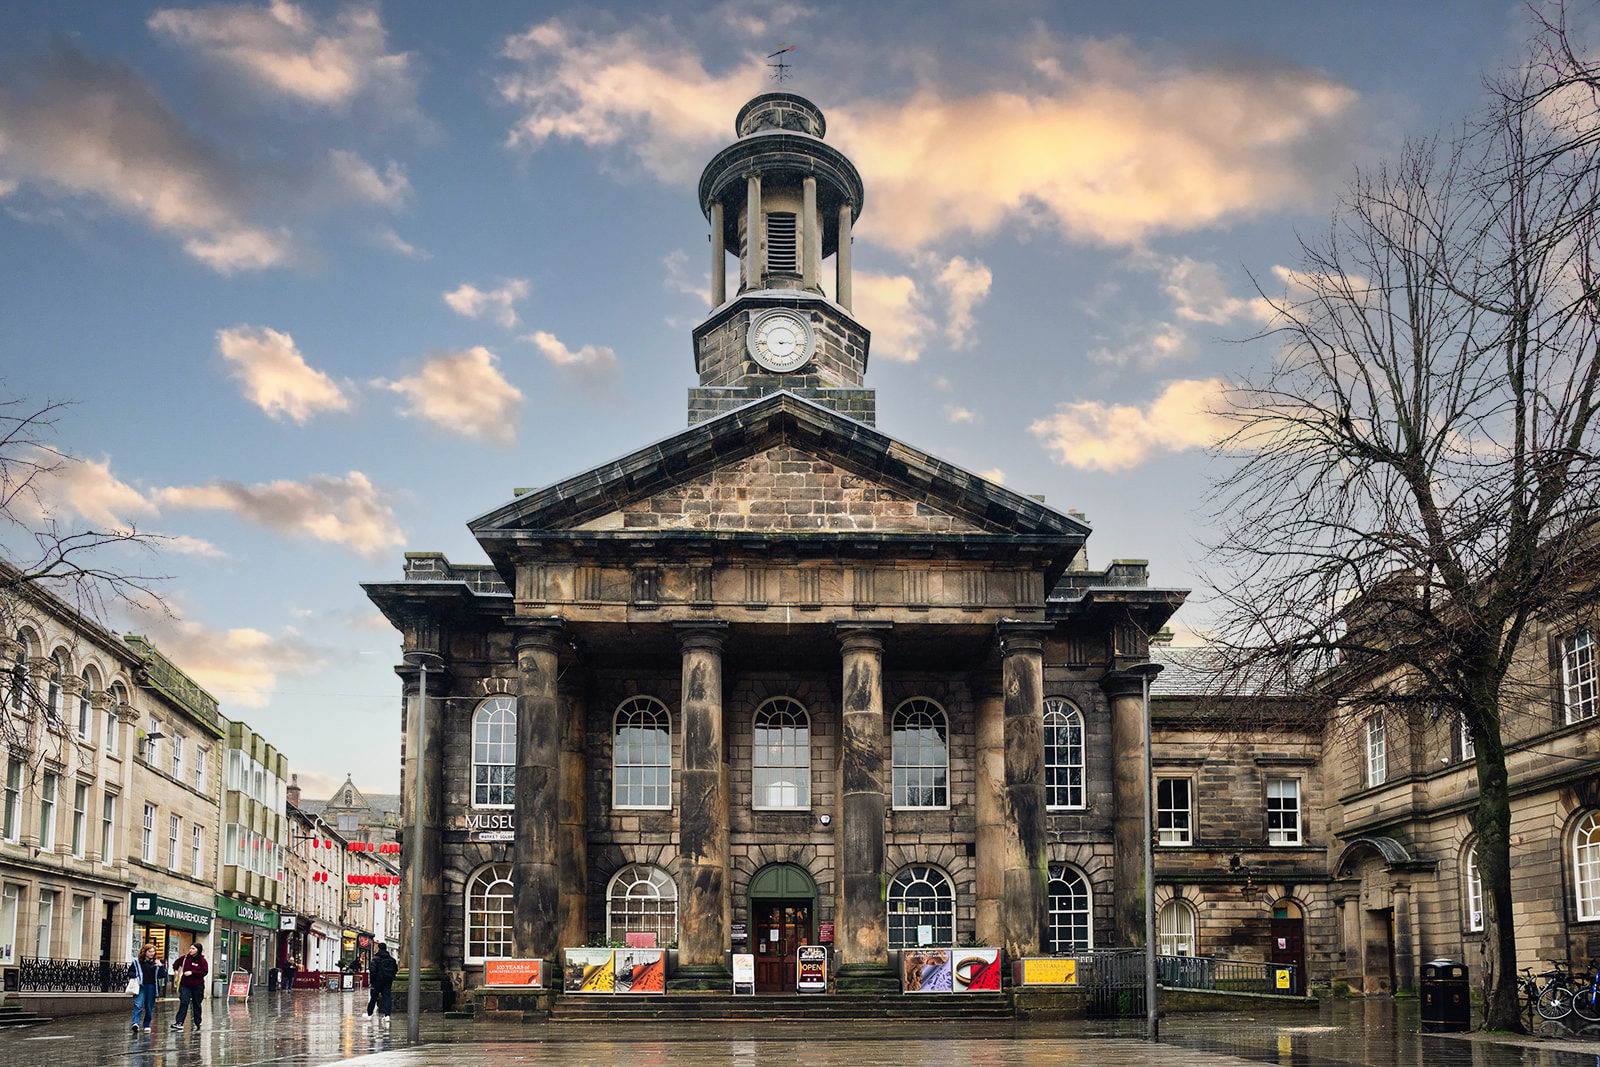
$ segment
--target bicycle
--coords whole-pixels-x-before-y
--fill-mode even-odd
[[[1574,1011],[1576,992],[1572,975],[1560,962],[1552,961],[1554,969],[1539,973],[1539,977],[1546,980],[1536,1001],[1538,1013],[1542,1018],[1552,1021],[1563,1019]]]
[[[1536,1016],[1536,1006],[1540,991],[1537,980],[1534,976],[1531,968],[1520,968],[1518,982],[1518,996],[1523,1006],[1523,1010],[1527,1018],[1529,1027],[1533,1027],[1533,1021]]]
[[[1596,968],[1595,961],[1591,958],[1587,976],[1576,988],[1573,1000],[1573,1011],[1587,1023],[1600,1023],[1600,969]]]

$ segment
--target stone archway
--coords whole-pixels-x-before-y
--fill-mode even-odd
[[[816,944],[818,891],[815,882],[807,871],[793,863],[773,863],[758,870],[750,880],[747,891],[747,912],[750,924],[750,944],[756,957],[756,987],[758,992],[786,992],[795,990],[796,951],[800,944]]]
[[[1347,980],[1352,993],[1379,995],[1414,991],[1418,980],[1412,886],[1417,874],[1432,871],[1435,864],[1413,857],[1399,841],[1383,835],[1353,839],[1343,852],[1335,869],[1339,880],[1350,888],[1341,905],[1341,927]]]

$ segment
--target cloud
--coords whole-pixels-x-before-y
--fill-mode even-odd
[[[160,231],[180,238],[188,254],[223,274],[283,265],[292,258],[293,246],[287,231],[260,226],[249,220],[245,177],[237,163],[174,117],[145,82],[120,63],[89,59],[64,42],[57,42],[46,58],[26,70],[20,85],[0,89],[0,172],[7,181],[33,185],[49,195],[92,196]]]
[[[1124,326],[1122,343],[1116,347],[1101,346],[1090,351],[1088,355],[1091,362],[1122,367],[1133,365],[1147,370],[1169,361],[1187,358],[1193,354],[1193,346],[1187,332],[1174,324],[1162,321],[1147,322],[1141,321]]]
[[[1004,485],[1005,481],[1005,472],[999,468],[993,468],[983,471],[977,472],[980,477],[999,485]]]
[[[523,394],[502,376],[496,366],[497,357],[483,346],[476,346],[461,352],[444,352],[434,355],[416,375],[391,382],[379,380],[372,384],[400,394],[408,399],[402,414],[422,419],[440,428],[472,438],[508,443],[515,438]]]
[[[232,75],[242,75],[259,89],[312,106],[341,110],[364,93],[397,109],[410,110],[415,92],[413,54],[388,52],[387,36],[376,4],[349,4],[330,18],[320,20],[302,6],[282,0],[272,0],[267,5],[217,4],[201,8],[159,10],[147,20],[150,30],[174,44],[194,50],[208,62]]]
[[[351,400],[325,372],[309,367],[290,336],[268,328],[241,325],[217,331],[219,352],[233,364],[233,374],[243,384],[245,396],[274,419],[286,415],[300,424],[319,412],[349,410]]]
[[[391,159],[381,175],[355,151],[335,150],[330,153],[330,164],[336,181],[358,199],[390,207],[399,207],[411,190],[409,180],[402,167]]]
[[[969,262],[961,256],[951,258],[936,277],[935,284],[948,300],[947,318],[945,332],[953,347],[962,348],[971,345],[970,333],[974,325],[973,309],[987,297],[993,280],[992,272],[980,261]]]
[[[662,285],[670,291],[680,292],[695,296],[709,306],[711,302],[709,271],[697,280],[691,277],[688,268],[688,254],[682,250],[675,250],[664,257],[662,262],[667,272]]]
[[[404,240],[392,227],[380,227],[370,233],[372,241],[379,246],[388,249],[408,258],[419,260],[431,259],[431,253],[417,247]]]
[[[528,281],[524,279],[510,279],[498,289],[483,291],[470,284],[463,284],[457,289],[443,294],[444,300],[451,309],[463,316],[476,319],[486,314],[507,329],[517,326],[518,319],[513,306],[515,302],[526,298],[528,291]]]
[[[35,446],[25,446],[18,454],[12,468],[19,471],[29,469],[36,471],[28,487],[19,492],[14,482],[3,485],[11,508],[28,521],[52,521],[75,516],[103,530],[125,530],[137,518],[157,515],[159,508],[137,489],[118,479],[110,470],[110,459],[96,461],[68,456]]]
[[[169,658],[223,704],[262,709],[269,703],[281,674],[306,675],[318,674],[329,666],[330,653],[304,641],[291,627],[275,637],[252,627],[217,631],[202,624],[149,612],[141,618],[137,627]]]
[[[204,539],[181,535],[160,535],[160,546],[185,555],[191,555],[206,558],[225,558],[226,553]]]
[[[908,98],[863,101],[831,110],[830,138],[855,160],[871,193],[856,233],[898,251],[915,250],[950,232],[988,233],[1007,223],[1054,228],[1075,240],[1121,245],[1312,203],[1330,178],[1327,160],[1343,146],[1359,97],[1354,91],[1313,70],[1256,62],[1209,66],[1164,66],[1122,40],[1061,42],[1029,41],[1035,84],[966,94],[923,88]],[[712,74],[689,46],[658,47],[670,24],[639,26],[608,35],[582,33],[552,19],[510,39],[503,53],[522,67],[499,82],[503,97],[522,111],[509,140],[535,149],[553,136],[616,151],[661,180],[685,185],[697,177],[709,153],[730,140],[729,119],[746,100],[767,88],[764,57],[750,55],[726,73]]]
[[[857,271],[852,278],[854,315],[871,333],[871,354],[896,361],[911,362],[920,358],[922,344],[935,325],[923,310],[920,295],[913,279],[903,275],[893,276]]]
[[[753,37],[758,37],[786,26],[805,17],[809,12],[799,5],[790,3],[754,3],[728,0],[713,9],[713,15],[732,30]]]
[[[947,421],[954,424],[969,424],[981,421],[981,416],[967,408],[952,404],[947,404],[944,408],[944,414]]]
[[[1159,271],[1162,281],[1162,290],[1172,301],[1175,314],[1186,321],[1225,325],[1243,316],[1267,323],[1274,316],[1269,303],[1261,297],[1241,298],[1233,296],[1219,266],[1212,262],[1195,260],[1185,256],[1169,256],[1141,253],[1132,259],[1133,266]],[[1275,268],[1282,278],[1282,268]]]
[[[328,475],[313,475],[303,483],[285,480],[248,486],[236,481],[217,479],[203,486],[169,487],[152,494],[162,506],[189,510],[208,509],[228,511],[245,521],[289,537],[306,537],[343,546],[371,558],[380,558],[390,550],[404,544],[404,535],[397,525],[390,504],[363,473],[354,470],[342,479]]]
[[[1061,464],[1113,472],[1138,466],[1159,451],[1178,451],[1210,445],[1228,433],[1227,421],[1213,412],[1223,407],[1223,381],[1214,379],[1173,381],[1144,411],[1132,406],[1086,401],[1058,404],[1054,416],[1031,423],[1030,430]]]
[[[607,346],[585,345],[575,353],[551,333],[540,331],[520,338],[535,345],[547,359],[563,371],[573,376],[588,389],[599,390],[607,388],[615,374],[617,361],[614,351]]]

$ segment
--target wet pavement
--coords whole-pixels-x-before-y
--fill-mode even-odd
[[[1600,1067],[1600,1028],[1585,1036],[1549,1022],[1527,1039],[1474,1033],[1421,1035],[1415,1001],[1368,1000],[1325,1002],[1318,1010],[1254,1015],[1174,1015],[1163,1020],[1160,1044],[1144,1042],[1142,1020],[929,1025],[926,1021],[830,1023],[820,1034],[812,1023],[630,1024],[625,1034],[608,1024],[525,1025],[458,1021],[424,1015],[420,1045],[408,1046],[403,1016],[397,1015],[388,1030],[364,1021],[365,993],[259,993],[248,1003],[212,1004],[202,1031],[169,1032],[176,1003],[160,1004],[155,1032],[132,1034],[125,1013],[61,1019],[45,1026],[0,1032],[0,1067],[184,1067],[352,1063],[370,1067],[410,1067],[446,1063],[478,1067],[585,1067],[612,1062],[670,1067],[763,1067],[769,1063],[806,1067],[1032,1067],[1053,1064],[1225,1067],[1264,1063],[1295,1067]]]

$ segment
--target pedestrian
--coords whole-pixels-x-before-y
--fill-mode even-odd
[[[191,946],[186,956],[181,959],[176,969],[180,1004],[177,1016],[170,1029],[180,1032],[183,1028],[186,1015],[192,1005],[193,1015],[193,1029],[197,1031],[201,1028],[202,1009],[206,994],[206,981],[210,966],[203,955],[203,944],[197,940]]]
[[[366,1014],[371,1017],[376,1006],[380,1012],[383,1025],[387,1025],[390,1019],[392,1006],[392,986],[398,972],[398,963],[389,952],[385,943],[380,943],[369,967],[369,977],[370,991]]]
[[[296,961],[292,955],[287,955],[282,965],[283,979],[282,987],[286,991],[292,991],[297,970]]]
[[[134,1032],[141,1030],[141,1015],[143,1020],[142,1029],[149,1033],[152,1028],[157,989],[166,976],[165,964],[158,956],[154,942],[147,942],[141,949],[136,959],[129,964],[127,978],[131,981],[137,979],[139,984],[134,997],[131,1027]]]

